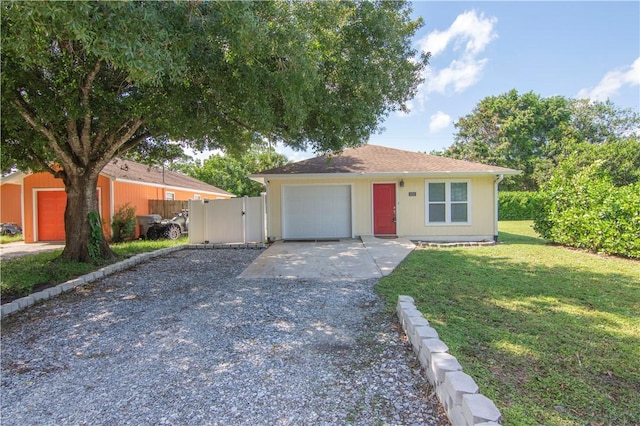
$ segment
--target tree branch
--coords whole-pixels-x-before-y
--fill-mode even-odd
[[[130,120],[129,120],[121,125],[119,129],[110,137],[106,138],[105,142],[106,148],[103,152],[99,152],[97,144],[92,151],[92,156],[99,157],[99,161],[101,164],[104,160],[104,165],[115,156],[119,149],[121,149],[126,143],[134,144],[141,140],[141,135],[136,136],[132,141],[131,139],[136,133],[145,121],[140,117]],[[117,137],[118,133],[125,128],[129,128],[121,137]],[[143,132],[147,138],[146,132]]]
[[[93,84],[101,68],[101,62],[97,61],[90,73],[88,75],[84,84],[80,88],[82,92],[82,103],[86,110],[85,113],[82,131],[81,139],[84,157],[88,160],[91,150],[91,135],[92,115],[90,105],[90,93],[93,87]]]
[[[68,117],[67,120],[67,138],[70,146],[74,154],[82,159],[85,165],[88,159],[83,155],[83,149],[78,133],[77,124],[74,118]]]
[[[17,108],[18,112],[27,123],[35,130],[41,133],[49,141],[49,145],[52,149],[64,167],[65,166],[71,167],[74,165],[73,160],[65,150],[59,144],[53,132],[35,118],[28,110],[28,105],[24,104],[26,103],[18,97],[13,100],[13,105]]]

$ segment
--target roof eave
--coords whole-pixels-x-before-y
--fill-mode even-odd
[[[519,170],[489,170],[485,171],[442,171],[420,172],[403,171],[399,172],[380,172],[370,173],[366,172],[356,173],[302,173],[298,174],[294,173],[286,174],[256,174],[248,175],[250,179],[263,184],[271,179],[323,179],[366,178],[413,177],[421,178],[432,177],[463,177],[474,176],[517,175],[523,172]]]
[[[15,184],[22,185],[25,177],[28,175],[23,172],[18,171],[5,176],[0,178],[0,184]]]

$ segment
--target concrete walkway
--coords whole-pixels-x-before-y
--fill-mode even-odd
[[[61,249],[65,246],[64,242],[29,243],[25,243],[24,241],[20,241],[4,244],[0,244],[0,259],[5,260],[37,253]]]
[[[286,242],[278,241],[272,245],[254,261],[240,274],[238,278],[298,278],[321,279],[361,279],[378,278],[390,274],[393,270],[416,246],[410,241],[402,238],[390,239],[382,239],[369,236],[359,239],[349,239],[336,242]]]

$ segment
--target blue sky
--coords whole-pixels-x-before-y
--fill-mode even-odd
[[[410,102],[411,112],[407,114],[392,114],[385,120],[383,133],[372,136],[369,143],[413,151],[427,152],[444,149],[453,143],[455,129],[452,123],[471,112],[480,100],[488,96],[498,95],[514,89],[521,93],[532,91],[544,97],[559,95],[571,98],[609,99],[619,106],[640,112],[640,2],[495,2],[419,1],[413,3],[414,17],[421,16],[425,23],[414,38],[415,48],[433,52],[430,63],[417,96]],[[278,150],[294,161],[314,156],[312,152],[294,152],[279,146]]]

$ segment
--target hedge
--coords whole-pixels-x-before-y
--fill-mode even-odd
[[[582,172],[570,178],[562,177],[553,178],[540,194],[541,207],[537,212],[533,228],[543,237],[556,243],[589,250],[594,252],[618,255],[633,258],[640,258],[640,182],[626,186],[616,187],[609,177],[596,175],[586,172]]]
[[[499,207],[499,220],[533,220],[535,216],[536,211],[540,209],[540,196],[537,192],[511,191],[501,191],[498,193]]]

